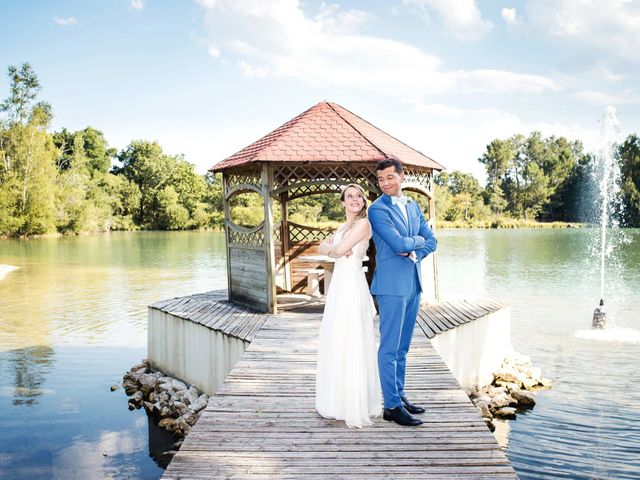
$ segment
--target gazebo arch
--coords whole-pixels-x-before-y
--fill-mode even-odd
[[[374,166],[383,159],[395,158],[403,163],[405,170],[404,189],[420,193],[428,198],[428,216],[430,225],[435,228],[435,210],[433,172],[444,169],[440,164],[382,131],[351,112],[334,103],[320,102],[267,135],[211,168],[211,172],[222,172],[223,186],[229,300],[256,310],[275,313],[277,309],[277,286],[284,291],[292,291],[298,288],[300,275],[296,275],[296,259],[301,252],[308,253],[329,233],[317,228],[291,223],[287,218],[287,203],[292,200],[321,193],[339,193],[342,186],[353,182],[361,185],[373,201],[380,193]],[[235,196],[251,192],[261,195],[264,202],[264,222],[251,228],[236,225],[231,219],[230,200]],[[274,225],[274,200],[279,200],[281,221]],[[437,280],[434,276],[433,296],[437,296]]]

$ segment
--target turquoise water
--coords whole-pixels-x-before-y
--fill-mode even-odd
[[[590,254],[594,230],[557,230],[469,231],[440,231],[439,267],[441,292],[452,297],[485,296],[505,301],[512,305],[512,344],[517,351],[531,356],[533,364],[542,368],[544,375],[554,380],[553,389],[536,394],[536,408],[509,422],[508,455],[521,479],[570,478],[610,479],[640,478],[640,310],[638,303],[640,288],[640,230],[626,231],[623,238],[616,238],[616,249],[606,271],[605,299],[610,326],[608,330],[595,332],[590,329],[593,310],[599,301],[600,287],[599,261]]]
[[[0,281],[0,478],[158,478],[163,472],[154,459],[171,441],[149,421],[143,411],[128,411],[123,390],[111,392],[109,386],[120,381],[123,372],[146,355],[146,305],[161,299],[226,287],[224,236],[219,233],[193,232],[140,232],[55,239],[12,240],[0,241],[0,263],[21,267]],[[507,452],[521,478],[639,478],[640,472],[640,375],[637,367],[640,356],[640,317],[636,299],[640,290],[640,231],[627,231],[607,274],[606,302],[612,327],[604,333],[590,331],[591,315],[599,299],[599,263],[590,253],[594,230],[439,230],[440,289],[444,298],[486,296],[511,303],[513,311],[513,343],[516,350],[529,356],[556,383],[551,390],[538,393],[536,408],[509,423]]]

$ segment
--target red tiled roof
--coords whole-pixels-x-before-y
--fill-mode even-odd
[[[210,171],[219,171],[259,161],[288,162],[377,162],[389,158],[396,158],[406,165],[425,167],[441,171],[444,167],[425,155],[403,143],[337,104],[328,102],[320,102],[257,141],[212,167]]]

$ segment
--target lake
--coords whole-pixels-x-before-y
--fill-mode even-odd
[[[102,235],[45,239],[0,241],[0,263],[19,267],[0,282],[0,478],[157,478],[164,472],[153,459],[171,444],[171,439],[147,420],[144,410],[129,411],[123,389],[110,392],[110,386],[121,381],[123,372],[146,356],[146,305],[161,299],[226,287],[224,234],[208,232],[120,232]],[[537,407],[509,422],[506,451],[520,478],[640,478],[640,318],[637,298],[640,291],[640,230],[627,230],[616,242],[615,261],[608,266],[605,299],[611,327],[604,331],[591,331],[591,317],[600,295],[599,261],[591,255],[595,229],[555,230],[438,230],[440,285],[442,298],[489,297],[512,304],[512,339],[515,350],[531,356],[534,365],[555,381],[552,389],[537,394]]]

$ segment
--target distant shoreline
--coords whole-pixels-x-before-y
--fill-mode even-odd
[[[593,227],[593,225],[582,223],[560,222],[547,222],[529,221],[513,219],[497,219],[495,220],[481,220],[469,222],[459,221],[454,221],[436,220],[436,229],[553,229],[576,228],[588,228]]]

